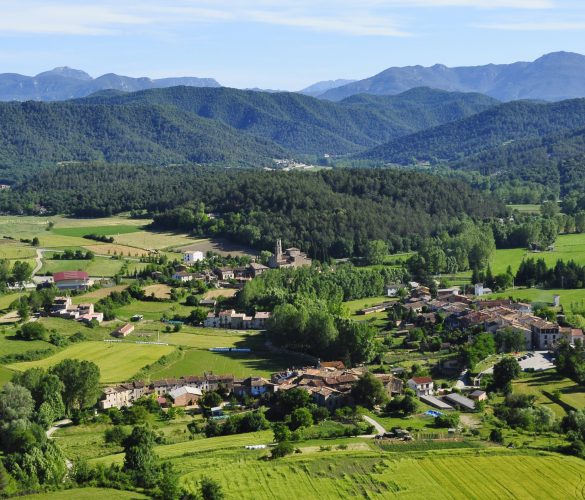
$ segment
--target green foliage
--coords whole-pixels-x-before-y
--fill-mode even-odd
[[[352,387],[351,394],[356,404],[370,409],[377,405],[381,405],[387,401],[387,395],[383,386],[380,380],[376,378],[373,374],[366,372],[360,377]]]
[[[19,335],[22,338],[26,340],[48,340],[48,333],[44,325],[38,322],[30,322],[25,324],[20,328]]]
[[[296,408],[290,415],[290,419],[289,426],[292,431],[297,430],[301,428],[307,428],[313,425],[313,418],[311,413],[309,409],[305,408]]]
[[[150,428],[142,426],[135,426],[128,437],[124,440],[124,450],[125,454],[124,461],[124,470],[130,473],[133,477],[136,484],[145,487],[152,487],[155,483],[155,473],[158,463],[158,458],[154,450],[155,440],[155,436],[153,432]]]
[[[557,348],[555,360],[554,362],[558,373],[571,379],[581,385],[585,384],[585,348],[581,342],[578,340],[573,348],[567,341],[562,341]]]
[[[292,454],[294,451],[294,445],[289,441],[282,441],[277,444],[271,451],[271,458],[275,459],[278,458],[283,458],[284,456]]]
[[[200,482],[200,488],[201,496],[203,500],[221,500],[225,497],[221,486],[217,481],[207,477],[203,477]]]
[[[519,377],[521,370],[519,363],[514,357],[507,356],[493,366],[493,384],[496,389],[506,389],[514,379]]]
[[[65,405],[66,411],[70,414],[72,410],[76,409],[80,410],[94,406],[101,392],[99,384],[100,374],[99,368],[92,362],[83,360],[65,359],[50,369],[49,373],[56,375],[61,381],[63,385],[62,397]]]

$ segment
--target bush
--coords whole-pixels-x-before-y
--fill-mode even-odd
[[[493,429],[490,433],[489,440],[495,443],[502,444],[503,442],[503,435],[501,430],[499,429]]]
[[[281,458],[294,452],[294,447],[291,442],[287,441],[282,441],[273,448],[271,452],[271,458],[275,459],[276,458]]]
[[[111,444],[122,445],[123,441],[131,434],[123,426],[116,425],[111,428],[106,430],[104,433],[104,439],[106,443]]]
[[[45,327],[41,323],[35,322],[30,322],[32,323],[27,323],[22,326],[18,333],[20,337],[26,340],[48,340],[48,333]]]

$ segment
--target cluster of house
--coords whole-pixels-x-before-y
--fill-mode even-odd
[[[194,272],[189,272],[189,267],[205,258],[201,251],[187,251],[183,252],[183,265],[176,268],[176,272],[172,276],[173,279],[183,282],[195,280],[201,280],[209,283],[218,281],[223,282],[236,281],[241,283],[252,279],[260,275],[271,268],[275,269],[279,268],[309,266],[311,265],[312,261],[308,256],[299,249],[294,247],[288,248],[283,251],[281,240],[277,240],[275,247],[275,252],[271,257],[267,266],[257,262],[252,262],[250,265],[242,267],[230,267],[226,266],[216,268],[212,271]],[[161,273],[154,272],[153,279],[163,275]]]
[[[407,387],[415,392],[420,399],[427,404],[439,410],[452,410],[457,409],[463,411],[474,411],[478,408],[476,403],[487,400],[487,392],[477,389],[475,389],[466,396],[455,392],[450,393],[446,390],[436,391],[433,378],[426,376],[424,377],[413,377],[407,381]]]
[[[104,317],[103,313],[94,311],[94,305],[93,303],[73,305],[71,297],[56,297],[54,300],[50,310],[50,315],[56,317],[84,322],[88,323],[93,320],[97,321],[99,323],[103,322]]]
[[[445,325],[452,329],[467,329],[480,326],[483,331],[494,333],[504,330],[510,330],[521,333],[524,337],[526,350],[547,350],[553,348],[561,339],[565,339],[573,345],[576,339],[584,340],[583,330],[566,327],[560,327],[558,323],[545,320],[533,314],[532,305],[507,299],[489,300],[480,300],[475,296],[471,296],[460,294],[459,286],[438,290],[437,298],[432,299],[428,288],[419,285],[412,289],[410,296],[402,305],[406,310],[412,311],[425,320],[432,323],[436,320],[436,313],[440,313],[445,319]],[[386,287],[387,294],[392,293],[396,290],[396,285],[390,285]],[[389,307],[391,303],[379,305]]]
[[[254,316],[249,316],[244,313],[238,313],[233,309],[220,311],[219,313],[209,312],[204,322],[204,326],[212,328],[241,329],[265,329],[267,320],[271,317],[271,312],[256,312]]]
[[[221,388],[231,395],[256,397],[300,387],[310,393],[314,402],[331,410],[351,403],[351,388],[364,372],[366,368],[346,369],[341,361],[319,363],[319,367],[309,367],[273,374],[270,380],[262,377],[250,377],[243,379],[238,379],[231,375],[221,375],[205,374],[201,376],[191,376],[158,380],[148,383],[138,381],[107,387],[103,392],[99,405],[100,409],[129,407],[139,398],[146,395],[154,395],[162,406],[190,406],[196,404],[204,392],[217,390]],[[388,374],[374,374],[384,385],[389,397],[403,392],[403,380]]]

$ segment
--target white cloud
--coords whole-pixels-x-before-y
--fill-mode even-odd
[[[555,7],[554,0],[218,0],[110,0],[92,1],[70,0],[0,0],[0,34],[29,33],[77,35],[108,35],[117,34],[127,28],[142,26],[158,31],[171,30],[176,24],[243,22],[296,27],[302,29],[323,32],[334,32],[358,36],[378,36],[385,37],[408,36],[408,30],[401,28],[404,12],[414,9],[435,8],[528,9],[543,9]]]
[[[506,31],[578,31],[585,30],[585,22],[558,21],[560,22],[550,22],[508,23],[478,25],[477,28]]]

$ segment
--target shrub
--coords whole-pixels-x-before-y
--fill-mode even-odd
[[[271,458],[275,459],[276,458],[281,458],[294,452],[294,447],[291,442],[287,441],[282,441],[273,448],[271,452]]]

